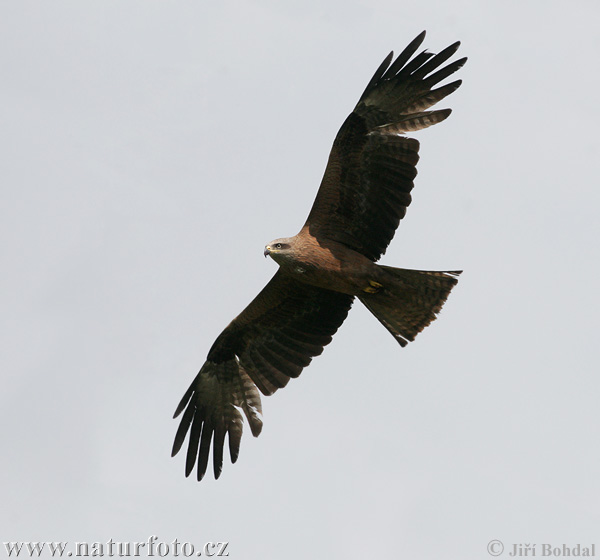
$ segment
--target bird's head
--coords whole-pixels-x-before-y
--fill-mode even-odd
[[[276,239],[270,242],[265,246],[264,255],[265,257],[270,256],[274,260],[280,264],[284,261],[291,255],[292,249],[292,240],[289,238],[279,238],[281,239]]]

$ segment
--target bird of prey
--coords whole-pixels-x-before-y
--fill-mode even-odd
[[[441,122],[450,115],[451,109],[427,111],[461,85],[460,80],[431,89],[464,65],[465,57],[441,67],[459,49],[459,41],[436,54],[424,51],[414,56],[426,36],[424,31],[415,38],[395,60],[391,52],[376,71],[354,109],[343,124],[335,139],[318,193],[305,224],[294,237],[276,239],[265,246],[264,254],[279,263],[278,271],[259,294],[219,335],[209,351],[205,362],[176,409],[174,418],[183,412],[171,455],[177,454],[189,432],[185,472],[188,477],[197,463],[197,479],[201,480],[206,473],[212,444],[214,477],[221,475],[226,435],[232,464],[238,458],[244,414],[255,437],[262,430],[262,411],[260,394],[271,395],[301,373],[314,357],[321,354],[347,316],[355,298],[359,299],[403,347],[434,320],[455,284],[460,271],[433,272],[403,269],[375,264],[385,251],[410,203],[418,156],[419,142],[403,135]]]

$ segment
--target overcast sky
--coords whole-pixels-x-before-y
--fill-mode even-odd
[[[504,558],[516,543],[555,544],[595,544],[600,555],[599,277],[599,110],[600,4],[593,1],[335,1],[159,2],[150,0],[87,2],[5,2],[0,10],[0,189],[1,402],[0,541],[133,541],[192,542],[199,551],[205,542],[228,541],[230,559],[344,558],[483,559],[493,538],[505,543]],[[382,59],[393,49],[398,53],[424,28],[428,33],[423,47],[436,52],[459,38],[468,63],[459,73],[464,85],[439,105],[454,108],[449,120],[417,134],[422,153],[411,207],[382,263],[413,269],[465,269],[440,318],[405,349],[358,303],[324,354],[283,390],[263,401],[265,429],[257,440],[246,427],[239,460],[214,481],[211,472],[201,484],[184,477],[184,457],[169,458],[177,422],[170,417],[217,335],[275,273],[276,263],[261,256],[266,241],[298,232],[312,204],[335,134]]]

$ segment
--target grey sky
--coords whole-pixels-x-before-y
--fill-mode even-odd
[[[355,2],[12,2],[0,8],[0,152],[0,229],[2,354],[0,512],[1,541],[146,541],[229,541],[230,558],[487,558],[486,543],[596,543],[600,554],[600,493],[598,333],[599,221],[598,71],[600,5],[592,1],[558,2]],[[421,156],[413,203],[382,263],[410,268],[465,270],[438,321],[404,349],[358,304],[323,355],[283,390],[263,401],[265,428],[257,440],[246,428],[238,464],[226,462],[220,481],[184,479],[184,458],[169,459],[176,423],[170,417],[217,335],[273,275],[277,265],[261,256],[265,241],[297,233],[311,205],[335,134],[386,53],[400,50],[425,28],[425,47],[436,52],[459,38],[468,63],[459,73],[464,85],[439,105],[455,110],[448,121],[419,133]]]

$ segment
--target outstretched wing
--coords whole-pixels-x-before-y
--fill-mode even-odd
[[[425,111],[458,88],[462,84],[459,80],[435,89],[430,89],[463,66],[467,58],[459,59],[437,71],[439,67],[455,53],[460,43],[455,43],[436,55],[424,51],[410,60],[426,37],[423,31],[392,63],[393,52],[385,59],[369,83],[354,110],[343,124],[335,140],[321,185],[305,226],[317,238],[338,241],[375,261],[384,253],[410,203],[418,156],[419,142],[413,139],[404,137],[403,133],[425,128],[446,119],[450,115],[451,109]]]
[[[258,390],[267,396],[285,386],[291,377],[297,377],[315,355],[319,355],[345,319],[354,297],[302,284],[278,271],[268,284],[238,317],[232,321],[218,337],[208,354],[206,361],[177,408],[174,418],[184,411],[175,439],[172,456],[179,452],[188,432],[190,433],[186,463],[186,477],[190,474],[197,460],[197,477],[200,481],[206,472],[210,448],[212,441],[214,474],[217,479],[222,471],[224,443],[227,433],[231,460],[235,462],[238,456],[243,424],[242,410],[248,420],[253,435],[258,436],[262,428],[260,396]]]

